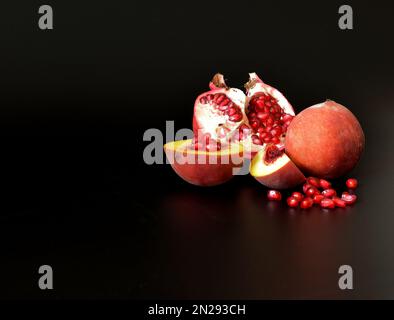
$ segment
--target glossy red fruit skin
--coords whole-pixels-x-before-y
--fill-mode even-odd
[[[320,203],[320,205],[322,208],[326,208],[331,209],[335,208],[335,204],[333,200],[328,198],[324,198]]]
[[[337,195],[337,192],[333,189],[327,189],[322,191],[322,195],[328,198],[331,198]]]
[[[281,195],[280,191],[274,190],[269,190],[267,193],[267,198],[270,200],[276,201],[280,201],[282,199],[282,195]]]
[[[304,195],[302,193],[298,192],[293,192],[291,196],[292,197],[293,197],[299,201],[301,201],[304,197]]]
[[[319,194],[319,192],[317,188],[312,186],[313,187],[308,188],[305,193],[307,196],[312,197],[317,194]]]
[[[314,196],[313,199],[314,203],[316,204],[320,204],[320,202],[326,197],[322,196],[324,195],[318,194]]]
[[[333,200],[336,206],[339,207],[343,208],[346,207],[346,202],[340,198],[338,197],[333,197]]]
[[[342,194],[341,199],[348,205],[354,204],[356,202],[357,198],[357,196],[353,194],[350,194],[346,192],[345,192],[343,193]]]
[[[328,181],[324,179],[320,179],[320,187],[324,189],[328,189],[331,188],[331,183]]]
[[[302,209],[306,209],[312,207],[314,202],[311,197],[307,197],[305,198],[301,201],[300,206]]]
[[[299,203],[299,202],[296,198],[292,197],[288,197],[287,199],[287,203],[289,207],[298,207]]]
[[[365,139],[363,131],[360,124],[357,119],[349,109],[331,100],[328,100],[324,102],[310,107],[297,114],[288,127],[285,140],[286,153],[299,168],[304,173],[321,178],[330,179],[341,177],[354,168],[359,160],[364,149]]]
[[[309,177],[308,179],[307,177],[307,183],[308,183],[313,186],[317,188],[321,187],[320,186],[320,180],[317,178],[313,177]]]
[[[347,188],[352,189],[356,189],[358,185],[358,183],[357,179],[351,178],[347,180],[346,183]]]

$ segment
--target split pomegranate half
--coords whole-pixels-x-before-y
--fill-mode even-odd
[[[249,73],[249,80],[245,85],[247,96],[240,90],[233,88],[229,88],[224,81],[223,75],[216,74],[210,84],[211,90],[198,96],[195,103],[193,121],[193,129],[196,139],[206,139],[206,137],[223,142],[224,141],[239,141],[243,143],[245,148],[245,156],[252,157],[260,150],[262,145],[269,143],[280,144],[283,142],[287,129],[295,114],[293,108],[284,96],[276,89],[265,83],[258,77],[256,73]]]

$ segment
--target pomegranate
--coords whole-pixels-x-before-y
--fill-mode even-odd
[[[245,109],[249,124],[253,134],[251,138],[253,145],[262,145],[268,143],[278,144],[283,142],[287,129],[295,114],[291,105],[283,95],[276,89],[263,82],[257,75],[256,73],[249,73],[249,80],[245,85],[247,94],[246,103],[246,111]]]
[[[243,149],[241,144],[227,144],[220,147],[213,146],[211,151],[206,151],[206,146],[196,150],[196,143],[191,139],[170,142],[164,145],[164,150],[169,161],[175,172],[184,180],[192,184],[200,186],[212,186],[221,184],[231,179],[236,171],[242,166],[243,158]]]
[[[224,81],[223,75],[218,73],[213,78],[209,85],[211,90],[199,95],[195,102],[193,120],[193,129],[196,141],[202,141],[207,136],[211,139],[221,141],[235,140],[235,135],[237,132],[238,139],[242,140],[246,134],[250,134],[250,129],[247,124],[248,123],[245,111],[245,106],[246,96],[241,90],[233,88],[229,88]]]
[[[364,149],[365,139],[363,131],[356,117],[345,107],[333,101],[329,101],[315,105],[304,110],[295,117],[289,126],[285,140],[286,153],[304,173],[308,173],[320,178],[337,178],[351,170],[357,163]]]
[[[269,188],[282,189],[286,189],[294,187],[305,181],[305,177],[284,152],[283,146],[281,149],[276,145],[271,143],[263,146],[262,150],[258,152],[256,156],[252,160],[250,167],[250,174],[258,181]]]

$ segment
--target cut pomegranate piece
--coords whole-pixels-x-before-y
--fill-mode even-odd
[[[239,140],[244,137],[244,130],[249,130],[247,118],[244,111],[246,98],[245,94],[241,90],[233,88],[229,88],[224,81],[223,75],[219,73],[215,75],[210,83],[210,91],[204,93],[198,96],[195,102],[193,121],[193,129],[195,137],[200,140],[202,136],[209,134],[212,139],[223,141],[233,140],[236,133]],[[242,133],[238,133],[238,129],[242,129]]]
[[[253,139],[252,143],[256,144],[271,143],[278,144],[282,142],[287,130],[288,126],[295,114],[293,108],[284,96],[276,89],[266,84],[258,77],[256,73],[249,73],[249,80],[245,85],[247,94],[246,105],[246,114],[254,135],[260,139],[260,143],[256,143],[258,139]]]
[[[243,149],[241,144],[223,144],[219,149],[217,144],[200,145],[192,139],[188,140],[182,140],[170,142],[164,145],[164,150],[171,166],[180,177],[189,183],[200,186],[212,186],[221,184],[229,180],[233,177],[237,170],[242,167],[243,157]]]
[[[273,144],[264,145],[262,150],[253,158],[250,168],[250,174],[266,187],[277,189],[285,189],[294,187],[304,182],[306,177],[302,173],[287,156],[284,152],[284,150]]]

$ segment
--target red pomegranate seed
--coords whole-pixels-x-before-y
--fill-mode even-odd
[[[319,192],[316,187],[311,186],[311,187],[306,190],[305,194],[310,197],[312,197],[317,194],[319,193]]]
[[[269,200],[280,201],[282,199],[282,195],[281,195],[280,191],[274,190],[269,190],[267,193],[267,197]]]
[[[210,94],[207,95],[207,100],[210,101],[214,99],[214,95]]]
[[[214,100],[216,104],[220,104],[225,98],[225,95],[219,94],[215,97],[215,100]]]
[[[293,192],[291,196],[292,197],[298,200],[299,201],[301,201],[304,197],[302,193],[298,192]]]
[[[292,197],[288,197],[287,200],[287,202],[288,206],[293,207],[297,207],[299,203],[299,202],[296,198]]]
[[[357,179],[351,178],[346,181],[346,186],[350,189],[356,189],[358,185],[358,183]]]
[[[257,99],[254,103],[255,106],[259,108],[257,109],[263,109],[264,107],[264,101],[260,99],[258,101]]]
[[[268,118],[269,116],[269,114],[267,113],[262,112],[258,112],[257,114],[257,118],[261,119],[259,120],[264,120]]]
[[[229,106],[225,104],[225,105],[220,104],[218,107],[219,110],[222,111],[226,111],[229,107]]]
[[[306,209],[312,207],[313,203],[313,202],[312,198],[308,197],[307,197],[301,201],[300,206],[301,208]]]
[[[311,185],[317,188],[321,187],[320,186],[320,180],[317,178],[313,177],[309,177],[308,179],[307,177],[307,182]]]
[[[229,107],[229,109],[227,111],[227,115],[230,116],[235,115],[233,114],[237,113],[237,109],[234,107]]]
[[[280,143],[280,139],[277,137],[273,137],[271,140],[272,143],[276,144]]]
[[[272,105],[270,101],[266,101],[265,104],[267,107],[271,107]]]
[[[333,200],[328,198],[324,198],[320,203],[320,206],[323,208],[327,208],[331,209],[335,208],[335,204]]]
[[[353,194],[350,194],[345,192],[343,193],[342,194],[341,199],[348,205],[350,205],[356,202],[357,198],[357,196]]]
[[[265,132],[264,129],[265,128],[259,127],[257,131],[259,134],[263,134]]]
[[[313,186],[308,183],[305,183],[303,186],[303,191],[305,194],[307,190],[311,187]]]
[[[328,181],[324,179],[320,179],[320,184],[321,188],[326,189],[332,188],[331,187],[331,183]]]
[[[206,97],[201,97],[200,99],[200,103],[203,104],[207,104],[208,101]]]
[[[238,113],[235,114],[229,117],[230,122],[231,121],[238,122],[242,120],[242,114]]]
[[[346,202],[340,198],[338,197],[333,197],[333,200],[336,206],[338,207],[342,207],[342,208],[346,207]]]
[[[218,105],[222,106],[226,106],[225,105],[227,106],[229,104],[230,100],[227,98],[226,98]]]
[[[333,197],[337,195],[336,191],[333,189],[327,189],[323,191],[322,190],[322,195],[328,198],[329,198]]]
[[[314,195],[313,199],[314,203],[319,204],[320,204],[320,203],[325,197],[323,195],[319,194],[315,195]]]

